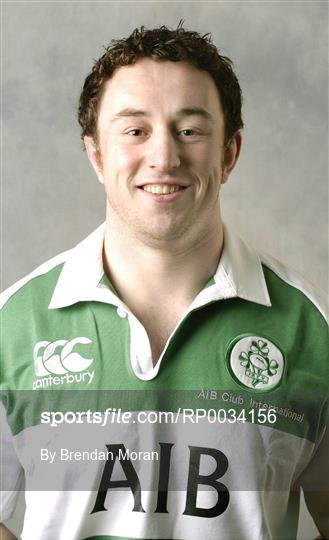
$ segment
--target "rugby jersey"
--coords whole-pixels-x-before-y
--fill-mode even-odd
[[[27,501],[22,540],[160,539],[255,540],[294,538],[297,530],[300,486],[310,491],[328,491],[326,459],[321,458],[327,448],[328,342],[324,310],[314,289],[278,262],[258,253],[225,228],[223,250],[215,276],[205,284],[170,336],[156,366],[152,364],[151,348],[145,328],[118,296],[103,271],[102,250],[105,229],[103,225],[78,245],[45,263],[1,295],[1,340],[2,456],[1,521],[11,516],[24,477]]]

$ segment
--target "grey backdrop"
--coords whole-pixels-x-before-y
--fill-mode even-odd
[[[2,179],[3,201],[2,209],[3,289],[47,259],[71,246],[99,224],[104,219],[104,199],[102,190],[81,148],[76,117],[77,102],[82,83],[92,64],[109,40],[126,34],[139,25],[176,24],[183,17],[187,26],[204,33],[210,30],[216,44],[234,60],[244,94],[244,143],[240,161],[228,184],[222,189],[222,207],[226,221],[254,243],[301,272],[313,282],[327,289],[327,266],[328,84],[327,59],[328,3],[313,1],[307,2],[76,2],[7,2],[3,4],[3,142]]]
[[[229,182],[221,191],[223,213],[227,223],[256,245],[295,268],[323,289],[327,289],[328,76],[328,5],[326,1],[292,2],[288,1],[166,2],[135,2],[46,2],[2,2],[2,101],[3,113],[1,179],[2,193],[2,290],[45,260],[72,246],[104,220],[104,195],[81,149],[76,118],[77,101],[83,81],[93,62],[112,38],[122,37],[139,25],[154,26],[160,24],[176,26],[180,18],[184,18],[188,27],[204,33],[211,32],[216,45],[233,60],[244,92],[244,143],[240,161]],[[299,538],[312,538],[308,525],[302,524]]]

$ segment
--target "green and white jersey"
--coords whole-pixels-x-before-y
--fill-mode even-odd
[[[102,263],[103,225],[79,245],[49,261],[1,295],[1,342],[2,456],[1,521],[10,518],[21,483],[25,477],[26,509],[22,540],[170,539],[175,540],[276,540],[296,537],[300,487],[313,491],[328,490],[326,417],[328,390],[328,340],[326,322],[315,291],[281,265],[258,254],[225,229],[223,252],[215,275],[198,294],[168,340],[157,364],[153,368],[150,342],[144,327],[118,296],[104,274]]]

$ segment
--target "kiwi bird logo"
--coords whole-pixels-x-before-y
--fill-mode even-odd
[[[41,341],[36,344],[34,348],[34,361],[35,371],[37,376],[46,376],[50,374],[57,375],[62,375],[71,372],[75,373],[83,371],[89,367],[95,359],[91,358],[86,358],[73,350],[76,345],[87,345],[93,342],[89,338],[83,337],[78,337],[70,340],[57,340],[53,342],[45,341]]]

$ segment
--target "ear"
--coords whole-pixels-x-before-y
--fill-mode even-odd
[[[83,140],[88,158],[97,176],[100,183],[104,183],[103,179],[100,150],[94,140],[91,136],[84,136]]]
[[[228,180],[229,176],[234,168],[240,154],[242,142],[242,136],[240,131],[237,131],[233,136],[228,142],[224,150],[223,165],[222,178],[221,183],[224,184]]]

